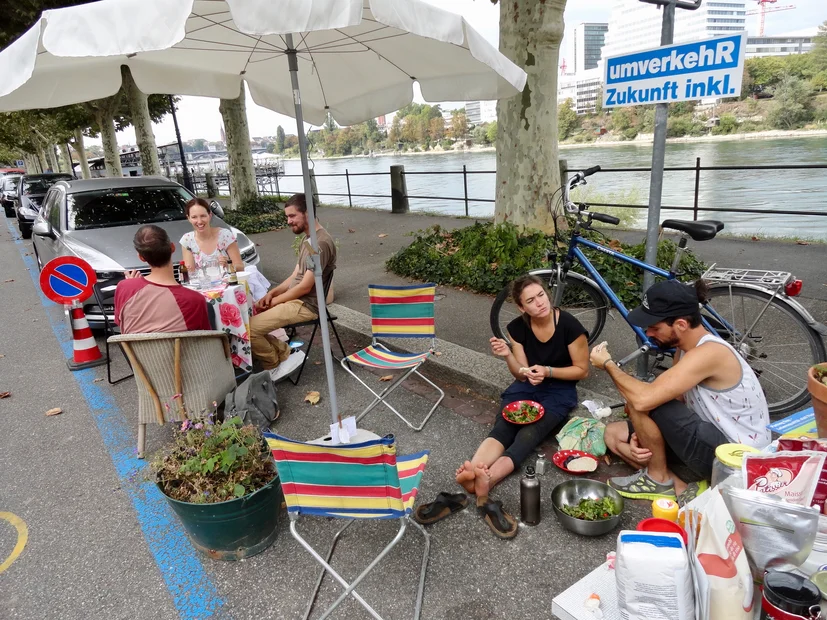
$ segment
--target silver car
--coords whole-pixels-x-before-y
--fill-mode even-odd
[[[53,258],[67,255],[79,257],[89,263],[96,272],[99,281],[115,277],[130,269],[149,274],[149,266],[139,260],[132,243],[134,235],[141,225],[152,223],[165,228],[176,247],[173,259],[177,279],[178,265],[182,258],[179,239],[193,229],[186,217],[184,206],[194,196],[183,187],[162,177],[133,177],[59,181],[47,193],[33,226],[35,255],[39,270]],[[257,265],[260,260],[254,243],[242,232],[226,224],[221,218],[224,210],[214,201],[212,225],[226,228],[235,233],[242,259],[248,265]],[[84,302],[84,311],[92,328],[103,328],[103,311],[112,321],[114,307],[98,308],[93,297]]]

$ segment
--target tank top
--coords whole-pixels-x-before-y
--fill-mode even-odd
[[[741,379],[734,387],[724,390],[715,390],[699,384],[685,393],[685,403],[703,419],[713,424],[732,442],[744,444],[758,448],[763,448],[771,442],[771,434],[767,426],[770,422],[767,402],[757,376],[742,356],[738,354],[732,346],[719,337],[711,334],[706,334],[699,341],[697,347],[709,341],[721,344],[731,351],[741,365]]]

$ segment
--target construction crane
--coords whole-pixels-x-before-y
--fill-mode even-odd
[[[566,71],[567,67],[565,58],[563,58],[561,63],[559,66],[560,71],[560,75],[566,75]]]
[[[788,10],[795,9],[796,5],[788,5],[776,7],[768,5],[774,4],[779,0],[757,0],[759,7],[758,9],[754,9],[746,12],[745,15],[753,15],[760,14],[759,36],[763,36],[764,32],[765,20],[766,13]]]

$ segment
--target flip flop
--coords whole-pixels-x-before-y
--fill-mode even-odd
[[[415,511],[413,516],[414,520],[423,525],[429,525],[447,517],[454,513],[464,509],[468,504],[468,497],[463,493],[452,494],[441,491],[433,502],[420,505]]]
[[[501,500],[494,501],[488,500],[479,508],[484,515],[484,520],[496,536],[503,539],[510,539],[517,535],[518,531],[518,526],[515,519],[509,514],[503,510]]]

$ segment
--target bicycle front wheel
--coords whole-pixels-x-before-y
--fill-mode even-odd
[[[720,336],[735,348],[746,360],[758,376],[773,418],[799,409],[809,401],[807,389],[807,372],[810,366],[827,358],[822,339],[795,310],[769,292],[732,285],[720,285],[711,287],[709,297],[714,314],[707,309],[702,313]]]
[[[565,288],[560,308],[573,315],[589,333],[588,341],[591,345],[597,340],[605,324],[608,307],[608,303],[600,290],[586,282],[568,274],[565,280]],[[501,290],[495,300],[490,313],[490,325],[494,336],[510,342],[507,331],[507,325],[521,314],[510,293],[510,284]],[[552,300],[554,299],[556,283],[554,270],[535,274],[545,282]]]

